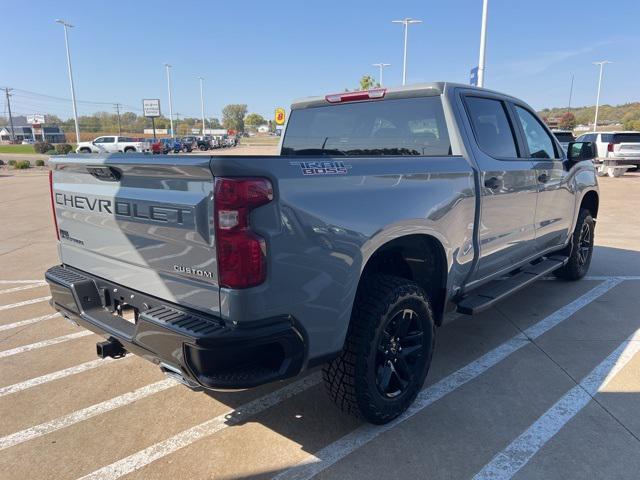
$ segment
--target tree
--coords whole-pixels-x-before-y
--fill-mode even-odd
[[[223,127],[218,118],[212,118],[210,121],[210,128],[213,129],[222,129]]]
[[[231,104],[225,106],[222,111],[223,117],[222,123],[224,128],[228,129],[232,129],[238,131],[244,131],[244,119],[247,113],[247,104]]]
[[[367,90],[372,89],[370,88],[380,87],[380,83],[376,82],[374,78],[369,75],[363,75],[360,81],[359,89],[362,90]]]
[[[569,112],[566,112],[561,116],[558,124],[559,128],[567,130],[572,130],[575,128],[576,124],[576,119],[573,113]]]
[[[244,120],[244,123],[248,126],[256,127],[262,125],[266,123],[266,120],[260,115],[256,113],[251,113],[246,116]]]

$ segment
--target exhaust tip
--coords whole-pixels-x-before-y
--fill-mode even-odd
[[[107,340],[96,344],[96,349],[98,357],[103,359],[108,357],[113,358],[117,358],[124,357],[127,352],[119,342],[115,340]]]

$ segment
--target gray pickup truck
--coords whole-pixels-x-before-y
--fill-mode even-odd
[[[451,83],[434,83],[408,87],[352,92],[309,98],[293,103],[278,156],[227,156],[75,155],[51,158],[51,191],[61,264],[46,271],[54,306],[61,314],[106,338],[96,346],[100,357],[118,357],[130,352],[151,360],[167,373],[193,389],[245,388],[291,377],[323,363],[328,393],[342,409],[374,423],[386,423],[407,409],[423,385],[433,356],[436,329],[450,310],[472,315],[549,273],[571,281],[585,276],[591,260],[599,198],[592,142],[571,142],[566,152],[528,105],[505,94]]]

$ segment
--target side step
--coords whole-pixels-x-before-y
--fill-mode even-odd
[[[465,297],[457,303],[457,312],[470,315],[476,314],[492,306],[496,303],[524,287],[545,276],[557,269],[565,265],[568,261],[568,257],[560,256],[556,255],[545,259],[535,264],[524,267],[517,273],[505,279],[501,279],[492,281]]]

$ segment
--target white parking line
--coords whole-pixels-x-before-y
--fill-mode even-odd
[[[24,284],[39,283],[43,283],[43,279],[38,279],[40,280],[0,280],[0,284]]]
[[[93,417],[132,403],[149,396],[177,385],[178,383],[172,379],[164,379],[164,380],[148,385],[127,393],[71,413],[53,420],[40,424],[0,438],[0,450],[3,450],[50,433],[70,426]]]
[[[431,386],[422,390],[414,402],[404,414],[386,425],[379,426],[364,424],[338,440],[320,450],[317,454],[302,461],[297,465],[274,477],[279,480],[286,479],[306,480],[323,471],[351,453],[424,409],[436,401],[477,377],[529,343],[529,339],[534,339],[545,333],[565,320],[581,309],[619,284],[622,280],[615,278],[603,282],[572,302],[525,330],[523,334],[519,334]]]
[[[52,297],[48,296],[44,296],[46,297],[42,297],[24,301],[15,303],[14,304],[0,305],[0,311],[16,308],[24,306],[41,302],[47,301]]]
[[[78,365],[54,372],[37,377],[18,383],[10,385],[4,387],[0,387],[0,397],[25,390],[53,381],[90,370],[115,361],[115,359],[109,358],[99,359],[86,362]],[[130,355],[122,359],[123,361],[128,358],[132,358]]]
[[[108,480],[115,479],[135,471],[151,463],[193,443],[200,439],[209,436],[236,424],[273,406],[319,383],[321,379],[320,373],[316,372],[271,393],[243,405],[177,434],[165,440],[84,476],[79,480]]]
[[[640,350],[640,329],[622,344],[603,361],[586,377],[566,394],[515,440],[497,455],[479,472],[474,476],[474,480],[509,480],[554,436],[579,412],[590,402],[593,398]]]
[[[15,292],[31,289],[42,287],[47,285],[47,284],[43,282],[44,283],[30,284],[24,285],[7,289],[1,290],[0,289],[0,294],[14,293]]]
[[[42,341],[7,350],[0,351],[0,358],[3,358],[30,351],[37,349],[54,345],[93,334],[91,331],[84,330],[82,331]]]
[[[58,312],[46,315],[29,319],[8,324],[4,325],[0,325],[0,331],[4,331],[29,325],[42,321],[54,318],[61,316]]]

